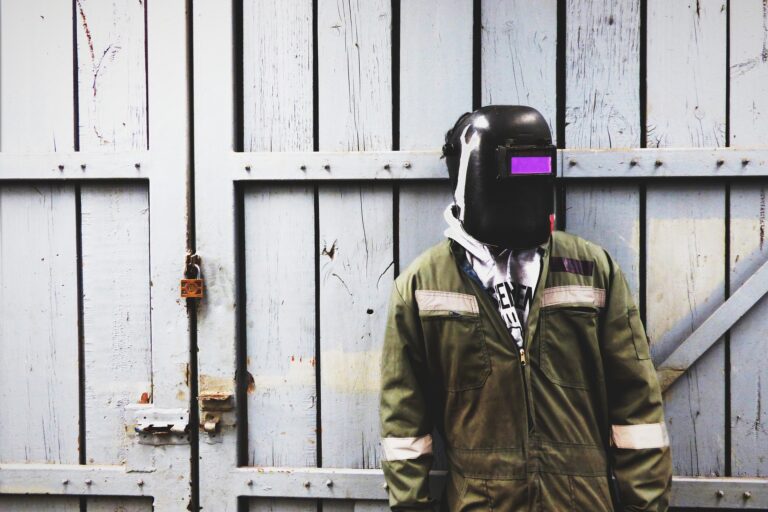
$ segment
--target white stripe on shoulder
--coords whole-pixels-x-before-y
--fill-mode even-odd
[[[479,309],[477,299],[474,295],[453,292],[433,290],[416,290],[415,295],[416,301],[419,309],[425,311],[438,310],[464,312],[474,314],[479,314]]]
[[[422,455],[432,454],[432,436],[429,434],[419,437],[396,438],[390,437],[381,439],[381,444],[383,451],[383,460],[388,461],[407,460],[416,458]]]
[[[612,425],[612,432],[611,441],[614,446],[618,448],[637,449],[660,448],[669,446],[669,439],[667,429],[664,422],[659,423],[628,425]]]
[[[605,307],[605,290],[600,288],[595,288],[591,286],[575,285],[568,285],[566,286],[558,286],[546,288],[543,291],[541,306],[542,307],[571,302],[587,302],[599,307]]]

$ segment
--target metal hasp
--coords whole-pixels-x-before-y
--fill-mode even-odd
[[[153,405],[137,404],[129,404],[125,410],[132,412],[134,420],[134,431],[138,434],[138,444],[159,445],[172,445],[189,444],[189,411],[185,409],[163,409],[157,408]]]
[[[201,416],[200,425],[204,431],[210,435],[214,435],[218,433],[220,429],[223,412],[232,411],[234,408],[234,402],[232,394],[227,393],[209,392],[202,392],[199,399],[200,401]]]
[[[193,299],[198,299],[203,298],[204,284],[202,277],[201,262],[200,255],[188,253],[185,259],[185,264],[184,277],[180,282],[180,293],[182,298]],[[194,275],[196,277],[189,277]]]

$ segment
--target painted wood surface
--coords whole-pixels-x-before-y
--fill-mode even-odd
[[[391,2],[387,0],[373,0],[363,3],[352,0],[318,0],[318,70],[319,120],[320,124],[319,145],[322,151],[366,151],[391,149],[392,122],[391,37]]]
[[[646,199],[647,253],[647,328],[654,360],[661,361],[724,301],[724,214],[725,190],[723,185],[688,182],[683,184],[648,184]],[[725,2],[717,0],[685,3],[652,0],[648,2],[647,143],[649,147],[695,147],[724,145],[725,109],[725,39],[726,19]],[[670,433],[675,475],[725,475],[724,346],[719,340],[665,395],[665,414]]]
[[[145,44],[145,7],[143,2],[134,2],[90,0],[75,0],[77,31],[79,134],[82,151],[143,149],[147,147],[147,102]]]
[[[481,101],[483,105],[494,104],[515,104],[532,106],[541,112],[550,126],[555,141],[556,94],[557,0],[540,0],[536,2],[536,9],[531,9],[529,0],[483,0],[481,6],[482,27],[481,38],[482,43],[481,58]]]
[[[313,109],[312,0],[303,0],[284,2],[276,2],[268,0],[243,0],[243,79],[244,151],[311,151],[313,146]]]
[[[768,359],[766,355],[768,335],[768,300],[764,297],[730,330],[731,393],[731,469],[734,476],[768,476],[768,393],[764,392],[768,383]],[[768,3],[759,0],[730,3],[730,117],[729,122],[730,146],[767,146],[768,140],[765,134],[768,129]],[[732,184],[730,191],[730,289],[732,294],[768,257],[768,246],[765,242],[766,193],[768,183],[762,181],[758,183]]]
[[[317,465],[317,410],[315,342],[316,338],[314,222],[314,193],[312,184],[300,185],[272,185],[251,189],[245,193],[244,204],[246,287],[246,322],[248,386],[248,464],[256,466],[306,467]],[[250,500],[250,510],[316,510],[315,501],[265,500]]]

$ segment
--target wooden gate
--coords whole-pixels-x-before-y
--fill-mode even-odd
[[[451,196],[439,150],[444,132],[461,113],[486,104],[528,104],[543,112],[559,145],[558,227],[600,243],[620,262],[643,315],[662,382],[674,461],[673,503],[677,507],[768,508],[768,421],[766,351],[765,187],[768,180],[768,11],[763,0],[619,0],[365,0],[182,0],[127,3],[75,0],[65,7],[41,1],[4,3],[0,9],[0,384],[0,494],[0,508],[12,510],[106,509],[174,510],[200,504],[204,510],[386,510],[386,492],[379,467],[378,366],[387,302],[393,278],[422,250],[443,238],[442,212]],[[185,311],[177,290],[187,249],[200,256],[206,297]],[[191,437],[158,432],[157,424],[185,432]]]

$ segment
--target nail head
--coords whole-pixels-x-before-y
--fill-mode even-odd
[[[91,485],[93,483],[91,479],[86,479],[85,481],[86,485]]]
[[[61,172],[62,170],[63,172],[64,166],[63,164],[59,164],[58,167],[58,168]]]
[[[411,168],[411,162],[407,161],[405,162],[403,163],[405,164],[403,164],[406,169]]]
[[[717,490],[716,493],[715,493],[718,498],[720,498],[724,497],[725,494],[723,490]]]
[[[250,165],[246,165],[245,168],[246,171],[250,171],[251,170],[251,166]]]
[[[747,491],[746,490],[743,494],[744,499],[750,499],[752,495],[751,496],[751,492]]]
[[[142,486],[144,485],[144,481],[141,479],[140,478],[137,482],[137,485],[141,487]]]
[[[248,486],[252,486],[253,484],[253,480],[250,479],[246,481],[246,483]]]
[[[333,481],[331,480],[327,480],[326,482],[326,486],[328,487],[332,487],[333,485]]]
[[[304,480],[303,485],[305,488],[309,488],[311,485],[310,481],[305,481]]]
[[[329,171],[331,167],[330,166],[329,164],[326,164],[323,166],[324,170]]]

